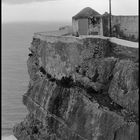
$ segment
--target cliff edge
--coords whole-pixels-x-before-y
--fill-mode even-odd
[[[15,126],[13,130],[15,137],[19,140],[138,140],[138,115],[139,87],[138,70],[139,72],[138,64],[138,48],[129,47],[124,45],[123,46],[112,42],[108,38],[97,36],[83,36],[79,37],[65,36],[50,36],[42,34],[35,34],[31,44],[29,57],[27,63],[28,71],[30,78],[28,90],[23,97],[23,103],[28,109],[29,113],[23,122]]]

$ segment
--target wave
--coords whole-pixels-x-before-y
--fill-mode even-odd
[[[12,135],[8,136],[2,136],[2,140],[18,140]]]

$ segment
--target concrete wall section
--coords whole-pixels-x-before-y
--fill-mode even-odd
[[[138,21],[139,17],[137,16],[112,16],[111,25],[112,23],[112,36],[115,37],[127,40],[132,41],[138,42],[139,37],[138,34]],[[109,15],[104,15],[102,19],[103,19],[103,35],[105,36],[109,36]]]
[[[72,24],[73,34],[74,36],[78,36],[78,20],[72,19]]]
[[[130,37],[130,39],[138,39],[138,16],[112,16],[112,28],[116,35],[120,37],[123,37],[127,36],[125,37]]]

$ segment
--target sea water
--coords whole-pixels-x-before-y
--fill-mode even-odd
[[[34,23],[10,23],[2,24],[2,140],[15,140],[15,137],[13,136],[12,129],[15,124],[20,122],[24,119],[28,112],[26,108],[22,103],[22,96],[27,90],[29,78],[28,75],[26,62],[28,57],[29,51],[28,49],[32,40],[33,34],[35,32],[43,32],[51,30],[55,30],[59,28],[61,26],[69,25],[69,23],[67,22],[54,22],[56,23],[42,22]]]
[[[2,136],[2,140],[18,140],[12,135],[8,136]]]

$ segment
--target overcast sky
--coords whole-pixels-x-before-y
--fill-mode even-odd
[[[90,7],[95,10],[101,14],[103,14],[106,10],[108,13],[109,5],[109,0],[2,0],[2,22],[8,22],[37,21],[71,21],[72,16],[76,14],[82,9],[86,7]],[[115,15],[138,15],[138,0],[111,0],[112,2],[112,14]]]

